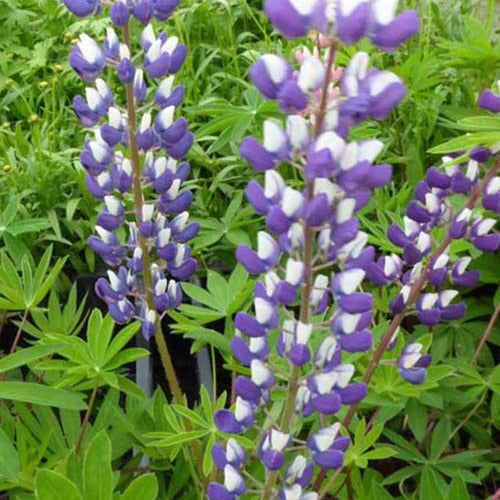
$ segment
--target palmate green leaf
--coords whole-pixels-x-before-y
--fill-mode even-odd
[[[5,311],[16,311],[24,309],[23,304],[18,303],[14,302],[1,298],[0,299],[0,310]]]
[[[25,303],[23,286],[16,269],[11,261],[4,252],[3,254],[2,252],[0,266],[0,293],[2,301],[0,308],[6,310],[20,310],[25,309],[26,304]],[[8,307],[10,303],[12,307]]]
[[[105,363],[109,362],[110,360],[124,348],[137,332],[140,327],[140,322],[134,321],[123,328],[116,334],[108,348],[106,352]]]
[[[236,247],[240,245],[244,245],[251,246],[251,240],[248,234],[248,232],[242,229],[230,229],[225,233],[225,237]]]
[[[201,228],[200,233],[197,237],[192,240],[193,247],[197,250],[213,245],[221,239],[225,235],[226,229],[225,225],[215,218],[207,218],[202,219],[198,218],[192,220],[198,222]]]
[[[452,481],[446,499],[449,500],[471,500],[466,486],[463,480],[459,476],[455,476]]]
[[[375,444],[375,443],[380,436],[384,428],[383,424],[378,424],[373,427],[367,434],[360,439],[359,444],[359,451],[363,452]]]
[[[459,137],[446,142],[429,150],[430,153],[439,155],[464,150],[468,150],[478,145],[482,145],[489,148],[500,142],[500,132],[479,132],[465,135]]]
[[[424,405],[419,402],[416,398],[412,398],[408,400],[406,406],[406,410],[408,418],[408,424],[410,428],[416,439],[420,442],[424,439],[426,431],[427,425],[427,411]]]
[[[390,447],[384,446],[380,446],[363,454],[363,458],[367,460],[376,460],[385,459],[397,455],[397,451]]]
[[[49,220],[40,218],[41,219],[28,219],[20,220],[11,224],[8,228],[8,232],[15,236],[22,234],[33,232],[37,232],[51,227],[51,224]]]
[[[206,344],[213,346],[223,353],[230,354],[231,350],[230,343],[230,339],[219,332],[214,330],[195,325],[185,325],[175,324],[174,331],[183,333],[183,337],[198,341],[205,345]]]
[[[126,377],[121,375],[117,375],[116,377],[119,390],[125,393],[130,396],[140,400],[145,400],[146,396],[141,388],[135,383]]]
[[[39,469],[35,477],[35,490],[37,500],[81,500],[82,497],[74,483],[70,479],[55,471],[44,469]]]
[[[88,407],[83,400],[82,395],[64,390],[39,384],[23,382],[0,381],[0,399],[24,402],[27,403],[68,409],[73,410],[84,410]]]
[[[76,284],[73,284],[70,291],[65,304],[63,306],[54,290],[50,293],[47,311],[32,311],[31,316],[32,322],[26,322],[24,326],[24,331],[34,337],[48,341],[53,333],[65,336],[69,336],[78,334],[84,326],[82,319],[84,313],[86,302],[85,296],[82,300],[77,301],[77,293]]]
[[[209,477],[213,469],[214,465],[212,454],[212,449],[215,443],[216,435],[215,433],[210,436],[206,445],[203,461],[202,467],[204,476]]]
[[[31,307],[38,306],[41,301],[43,300],[61,271],[66,261],[66,257],[58,259],[56,263],[52,266],[50,272],[46,275],[39,272],[37,267],[34,280],[35,292],[28,305]]]
[[[24,243],[21,238],[17,237],[7,231],[3,233],[3,238],[5,245],[6,249],[16,262],[20,261],[24,255],[28,253],[29,251],[28,247]]]
[[[52,354],[61,350],[62,344],[55,344],[53,345],[38,345],[20,350],[1,359],[0,360],[0,373],[5,372],[24,365],[41,358]]]
[[[140,476],[134,479],[121,496],[121,500],[156,500],[158,493],[158,482],[156,477],[153,473],[149,473]]]
[[[32,297],[34,292],[34,286],[33,275],[29,259],[27,255],[24,255],[21,262],[21,273],[24,292],[25,296],[27,299],[27,303],[29,303],[29,297]]]
[[[111,359],[104,367],[108,371],[115,370],[126,364],[131,363],[143,358],[147,357],[151,354],[147,349],[141,348],[129,348],[120,352]]]
[[[488,380],[488,386],[498,395],[500,395],[500,365],[497,365],[493,370]]]
[[[205,420],[197,413],[195,411],[180,405],[170,404],[170,405],[176,413],[182,417],[184,417],[189,421],[198,426],[207,429],[213,428],[213,423],[209,422]]]
[[[223,303],[213,296],[213,292],[209,292],[202,288],[187,282],[182,284],[182,288],[185,293],[194,300],[199,303],[221,312],[224,312],[225,310]]]
[[[440,477],[438,473],[430,466],[424,466],[419,484],[420,484],[420,500],[428,500],[432,498],[434,500],[445,500],[446,498],[445,493],[442,488],[444,481]]]
[[[167,447],[172,447],[198,439],[208,434],[210,432],[206,430],[201,430],[199,431],[188,431],[180,432],[175,434],[169,433],[155,433],[154,439],[150,446]],[[148,437],[148,434],[145,435]]]
[[[213,418],[213,409],[212,402],[210,398],[209,394],[205,385],[201,385],[200,393],[201,399],[201,406],[202,406],[205,417],[208,422],[212,422]]]
[[[500,117],[494,116],[485,115],[483,116],[477,116],[467,117],[460,120],[459,123],[465,126],[470,130],[485,130],[496,131],[500,130]]]
[[[87,338],[90,355],[97,366],[103,366],[106,358],[106,353],[113,331],[115,323],[109,314],[103,318],[99,310],[95,309],[92,313],[88,323],[87,334]]]
[[[5,209],[0,215],[0,234],[8,226],[12,223],[15,218],[20,206],[19,198],[15,197],[10,200]]]
[[[244,289],[247,284],[249,279],[249,275],[245,268],[239,263],[234,269],[229,278],[228,283],[228,290],[230,297],[234,297],[241,293]]]
[[[98,433],[91,441],[85,454],[83,465],[84,492],[86,500],[112,500],[113,492],[113,473],[111,463],[111,441],[104,430]]]
[[[445,416],[440,419],[438,423],[435,427],[432,436],[430,451],[430,458],[433,460],[437,459],[444,451],[448,445],[451,433],[451,423],[449,419]]]
[[[20,466],[19,457],[15,447],[7,435],[1,427],[0,430],[0,478],[8,481],[15,482],[18,478],[20,471]]]
[[[200,323],[203,324],[209,323],[225,317],[225,312],[216,311],[214,310],[197,306],[188,304],[183,304],[178,308],[182,313],[195,319]]]
[[[190,470],[182,460],[178,460],[175,465],[175,469],[173,470],[172,477],[168,484],[168,488],[166,494],[165,500],[177,500],[181,498],[180,493],[181,489],[191,480]]]
[[[403,437],[391,430],[386,428],[383,432],[391,441],[397,445],[396,449],[398,450],[398,457],[404,460],[414,461],[418,463],[425,463],[427,460],[417,448]]]
[[[219,305],[218,309],[222,311],[226,311],[230,303],[230,299],[229,294],[228,285],[224,278],[218,273],[214,271],[210,270],[207,273],[207,288],[210,293],[216,300]]]
[[[223,220],[224,224],[229,227],[233,219],[238,219],[238,216],[241,212],[241,207],[243,199],[243,192],[241,191],[234,196],[228,206],[224,215]]]
[[[404,482],[407,479],[419,475],[424,466],[422,465],[413,465],[407,466],[402,468],[385,478],[382,484],[387,485]]]
[[[88,345],[89,353],[92,358],[97,358],[99,353],[99,337],[103,319],[100,310],[96,308],[92,312],[88,320],[87,327],[87,341]]]

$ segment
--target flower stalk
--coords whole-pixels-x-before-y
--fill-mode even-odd
[[[305,265],[304,274],[304,284],[299,315],[301,323],[308,324],[311,308],[310,304],[311,292],[313,284],[313,253],[315,234],[314,227],[309,227],[306,222],[305,230],[304,249],[304,261]],[[331,84],[331,79],[332,71],[336,57],[337,40],[333,39],[330,45],[328,55],[326,66],[326,75],[321,94],[320,106],[316,115],[315,132],[315,138],[318,138],[321,133],[327,110],[328,98],[328,91]],[[280,431],[286,434],[289,433],[294,412],[294,407],[299,387],[300,367],[294,366],[292,370],[288,387],[286,391],[287,396],[284,410],[280,424]],[[272,496],[273,489],[279,473],[276,471],[269,474],[263,493],[263,500],[269,500]],[[310,180],[307,184],[307,203],[311,203],[314,197],[314,180]]]
[[[137,227],[140,227],[144,201],[141,178],[142,178],[139,152],[137,141],[137,120],[135,106],[133,81],[126,84],[126,93],[128,124],[128,130],[131,158],[133,185],[134,206],[135,216]],[[184,405],[183,393],[179,383],[163,333],[160,321],[158,317],[155,322],[156,333],[155,340],[168,383],[170,389],[173,397],[177,404]],[[146,301],[148,305],[149,310],[155,310],[153,291],[153,281],[150,262],[149,251],[146,240],[142,233],[139,233],[139,245],[141,249],[143,268],[143,277]],[[130,26],[130,22],[123,27],[123,34],[125,43],[132,54]]]

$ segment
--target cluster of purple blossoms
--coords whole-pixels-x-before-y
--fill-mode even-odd
[[[426,283],[432,289],[419,294],[416,300],[416,311],[419,322],[431,327],[443,320],[455,320],[464,316],[466,308],[465,302],[451,303],[460,294],[456,289],[449,289],[450,285],[458,287],[473,287],[481,277],[478,270],[468,270],[472,258],[465,256],[451,261],[448,246],[438,255],[426,259],[432,251],[432,232],[435,227],[447,228],[448,241],[463,239],[470,241],[475,248],[484,252],[496,252],[500,247],[500,234],[495,231],[496,219],[488,216],[488,212],[500,214],[500,176],[490,176],[482,182],[482,192],[476,197],[470,196],[478,187],[481,180],[481,165],[487,163],[495,151],[479,146],[469,152],[470,160],[467,164],[454,164],[453,157],[443,157],[443,163],[450,166],[440,169],[432,167],[427,171],[425,179],[418,184],[415,193],[415,199],[408,206],[403,229],[394,224],[388,230],[388,239],[402,250],[403,263],[408,267],[400,278],[403,287],[392,301],[390,307],[393,314],[398,314],[407,308],[412,286],[426,270]],[[400,374],[411,383],[418,384],[425,380],[426,368],[430,362],[430,357],[420,355],[422,346],[416,342],[405,347],[397,364]],[[500,112],[500,97],[487,89],[479,98],[479,107],[495,113]],[[457,212],[453,212],[450,196],[467,196],[472,202]],[[482,210],[475,209],[477,198],[481,198]]]
[[[108,27],[103,47],[90,37],[82,33],[68,60],[76,73],[89,85],[84,96],[74,97],[74,110],[83,126],[92,130],[93,136],[86,139],[80,158],[86,173],[85,182],[90,193],[103,204],[97,219],[96,234],[89,237],[89,246],[110,266],[119,269],[108,271],[108,279],[100,278],[96,285],[97,294],[108,304],[110,314],[117,323],[124,324],[136,317],[140,319],[144,336],[148,338],[155,334],[157,319],[169,309],[178,307],[183,297],[179,281],[187,280],[196,270],[197,264],[187,243],[198,233],[199,225],[189,222],[188,209],[192,201],[192,193],[181,188],[190,173],[190,165],[181,160],[193,144],[193,138],[183,117],[175,118],[176,109],[184,99],[184,88],[174,84],[174,76],[180,69],[186,56],[186,47],[174,36],[156,35],[149,21],[154,17],[160,20],[168,19],[179,0],[140,0],[136,3],[118,0],[111,5],[111,18],[115,27],[123,27],[124,44],[114,29]],[[99,77],[106,66],[115,68],[120,82],[127,87],[127,107],[120,107],[107,83]],[[132,15],[146,25],[141,34],[142,66],[131,56],[129,22]],[[99,0],[64,0],[65,5],[75,14],[81,16],[99,13],[104,4]],[[136,118],[136,108],[141,105],[141,116]],[[163,80],[153,88],[155,79]]]
[[[336,37],[342,42],[349,45],[357,42],[365,37],[369,37],[374,44],[386,51],[393,51],[403,42],[409,39],[419,31],[419,20],[416,11],[409,10],[396,17],[397,8],[399,0],[266,0],[264,8],[267,15],[277,30],[289,39],[304,36],[312,27],[328,37]]]
[[[378,140],[348,141],[349,129],[369,118],[379,120],[387,117],[406,94],[403,82],[393,73],[369,68],[368,54],[358,52],[344,71],[334,68],[335,49],[339,39],[349,45],[367,35],[383,49],[392,50],[419,30],[418,16],[412,11],[395,18],[397,2],[361,1],[351,2],[268,0],[265,5],[266,13],[277,29],[289,38],[303,36],[312,26],[320,31],[320,42],[314,51],[304,50],[297,55],[299,69],[295,70],[285,58],[272,54],[265,55],[250,68],[250,76],[262,95],[277,102],[287,118],[285,124],[275,119],[264,122],[263,141],[248,136],[241,145],[241,154],[257,172],[264,172],[264,183],[252,179],[246,190],[247,199],[258,214],[265,218],[267,230],[259,232],[256,250],[244,244],[237,249],[236,258],[251,274],[260,276],[256,284],[253,313],[241,312],[235,316],[236,335],[231,342],[233,355],[243,365],[249,367],[249,376],[238,375],[234,387],[236,398],[234,411],[223,409],[216,414],[215,423],[223,433],[242,434],[254,425],[259,410],[270,405],[272,392],[279,383],[275,374],[276,363],[289,368],[287,398],[281,418],[264,431],[258,447],[259,457],[267,471],[262,498],[315,500],[317,492],[306,493],[314,474],[314,465],[326,471],[342,467],[350,437],[340,436],[340,423],[321,427],[304,442],[296,440],[291,431],[294,416],[334,415],[345,405],[352,405],[363,399],[368,391],[365,383],[353,381],[355,366],[342,361],[342,353],[366,352],[373,347],[372,323],[373,297],[362,288],[365,279],[380,286],[399,280],[404,262],[396,255],[376,258],[375,248],[367,246],[368,235],[361,231],[357,213],[369,203],[373,189],[387,185],[392,179],[392,165],[375,165],[384,145]],[[208,493],[210,499],[236,499],[247,490],[240,470],[245,462],[242,451],[235,453],[234,441],[229,440],[225,451],[216,444],[213,454],[240,457],[235,461],[214,460],[224,474],[224,483],[210,483]],[[277,169],[283,163],[291,165],[302,173],[305,187],[289,186]],[[418,370],[427,360],[414,359],[419,350],[414,348],[414,354],[398,364],[399,370]],[[268,335],[277,331],[280,335],[274,350]],[[322,52],[321,45],[330,47]]]
[[[111,4],[110,15],[114,25],[122,27],[128,24],[131,17],[133,16],[146,26],[154,17],[159,21],[165,21],[170,17],[181,0],[117,0]],[[105,5],[109,5],[109,2],[102,0],[63,0],[64,5],[75,15],[79,17],[84,17],[100,13]]]

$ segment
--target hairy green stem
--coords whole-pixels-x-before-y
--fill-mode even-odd
[[[21,337],[22,332],[29,313],[29,311],[25,310],[23,314],[21,322],[18,328],[17,332],[10,350],[10,354],[14,353],[16,350]]]
[[[82,422],[75,450],[76,454],[79,454],[85,433],[87,427],[92,413],[95,405],[97,395],[98,387],[98,383],[96,380],[96,383],[91,394],[87,410],[85,414],[83,422]]]
[[[139,152],[136,133],[137,127],[137,119],[134,100],[134,94],[133,83],[131,82],[126,85],[126,92],[128,123],[129,143],[131,154],[131,160],[133,175],[133,184],[134,208],[137,227],[140,228],[144,200],[141,182],[141,172]],[[156,333],[155,338],[162,363],[173,398],[179,404],[183,404],[183,396],[164,337],[159,319],[156,320]],[[138,231],[137,235],[142,253],[143,271],[143,277],[146,301],[149,309],[154,311],[153,283],[148,245],[145,237]],[[124,39],[131,53],[131,43],[130,28],[127,24],[123,29]]]
[[[494,327],[500,313],[500,302],[496,308],[490,320],[478,346],[472,358],[471,363],[473,365],[477,364],[479,356],[487,341]]]

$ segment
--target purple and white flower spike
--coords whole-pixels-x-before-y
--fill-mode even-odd
[[[75,113],[84,127],[94,129],[95,138],[86,139],[80,162],[86,170],[86,184],[91,194],[103,203],[97,219],[96,236],[89,237],[89,245],[110,267],[120,266],[119,279],[110,273],[110,283],[103,277],[97,283],[97,293],[108,304],[110,312],[117,322],[123,324],[137,318],[141,321],[144,337],[149,338],[156,334],[158,321],[167,310],[177,308],[183,298],[179,282],[186,280],[196,271],[196,264],[186,243],[198,233],[198,225],[187,223],[192,194],[181,189],[189,173],[189,164],[179,163],[193,141],[184,118],[175,119],[176,109],[182,102],[183,92],[181,87],[173,88],[174,75],[179,69],[185,57],[186,48],[173,36],[167,38],[165,33],[156,36],[149,22],[153,16],[162,21],[170,16],[178,1],[142,0],[138,2],[116,1],[111,4],[109,15],[115,27],[123,30],[124,38],[122,44],[114,28],[108,28],[103,47],[83,33],[73,49],[69,59],[73,69],[86,82],[96,84],[85,89],[85,97],[76,96],[74,100]],[[127,90],[127,105],[122,109],[116,101],[107,83],[99,77],[107,65],[115,69],[119,80]],[[142,66],[130,51],[130,21],[135,16],[146,25],[142,30],[141,40],[145,53]],[[83,16],[99,13],[105,4],[96,0],[64,0],[65,5],[76,15]],[[136,117],[135,105],[146,100],[149,92],[158,108],[157,112],[147,111]],[[157,195],[150,200],[144,200],[145,189],[151,184]],[[123,227],[128,228],[129,241],[120,241],[118,230]],[[146,158],[142,173],[134,149]],[[148,92],[149,87],[154,87],[154,79],[166,77],[154,91]],[[127,287],[123,288],[124,279],[125,265],[128,269]],[[135,219],[128,217],[131,212],[135,213]]]
[[[393,244],[402,249],[403,262],[402,287],[392,301],[390,307],[393,314],[398,314],[407,309],[411,288],[422,276],[423,268],[427,269],[419,294],[415,297],[417,318],[421,323],[430,327],[442,321],[457,320],[466,314],[466,306],[464,302],[452,303],[458,292],[449,288],[448,282],[456,286],[472,287],[479,281],[479,272],[475,270],[466,270],[472,258],[462,257],[452,263],[448,252],[449,248],[444,248],[436,258],[429,258],[432,248],[432,232],[437,226],[447,229],[449,243],[459,239],[467,239],[479,250],[486,252],[496,252],[500,246],[500,235],[494,231],[496,220],[477,213],[476,200],[481,197],[483,207],[497,213],[499,184],[498,177],[490,174],[481,184],[479,162],[471,159],[468,163],[455,165],[442,169],[431,167],[427,172],[425,179],[418,184],[415,193],[416,199],[409,203],[403,229],[394,224],[389,228],[388,237]],[[454,213],[449,197],[466,194],[473,201]],[[426,292],[425,287],[427,283],[435,288],[430,292]],[[415,384],[420,380],[420,375],[410,381]],[[444,156],[443,163],[449,163],[452,159]],[[400,369],[400,373],[406,378],[406,373]]]
[[[348,141],[350,128],[368,118],[385,119],[406,94],[402,80],[392,73],[369,68],[368,54],[358,53],[341,76],[327,50],[321,55],[319,46],[312,52],[305,48],[296,58],[300,66],[296,72],[285,58],[271,54],[263,55],[250,69],[250,77],[264,98],[277,101],[287,121],[267,120],[261,137],[246,137],[239,151],[256,172],[263,172],[264,181],[252,180],[246,190],[247,199],[258,214],[264,216],[267,229],[259,232],[255,249],[243,244],[236,250],[236,257],[249,273],[258,276],[252,310],[237,313],[234,320],[236,335],[230,343],[234,357],[250,369],[250,376],[237,375],[234,386],[236,401],[233,409],[218,410],[214,422],[222,433],[242,434],[260,421],[262,414],[268,415],[274,391],[287,383],[287,397],[280,415],[272,417],[260,440],[259,458],[267,472],[260,498],[315,499],[318,493],[308,491],[316,467],[325,471],[342,467],[350,437],[340,435],[340,424],[322,425],[308,440],[302,454],[293,451],[295,417],[334,415],[344,406],[356,404],[367,395],[367,384],[356,381],[354,364],[342,363],[342,353],[365,352],[373,347],[372,322],[373,296],[362,289],[367,278],[379,287],[402,279],[403,262],[398,255],[375,257],[375,250],[367,245],[368,235],[361,231],[357,214],[370,200],[373,190],[391,182],[392,166],[376,162],[384,147],[379,140]],[[352,44],[367,35],[384,49],[392,50],[418,30],[418,20],[415,13],[396,15],[397,2],[391,2],[387,12],[378,1],[267,0],[263,8],[276,29],[290,39],[303,36],[312,28],[319,30],[334,57],[338,40]],[[415,221],[406,233],[394,230],[397,240],[412,248],[419,258],[430,251],[432,244]],[[301,176],[302,184],[288,185],[278,171],[281,164],[293,164]],[[237,498],[237,494],[219,483],[212,483],[208,490],[213,498]],[[441,200],[433,198],[426,207],[437,218]],[[215,444],[214,452],[221,468],[225,464],[222,448]],[[436,297],[436,307],[442,309],[450,306],[444,298]],[[274,336],[277,357],[272,353]]]

